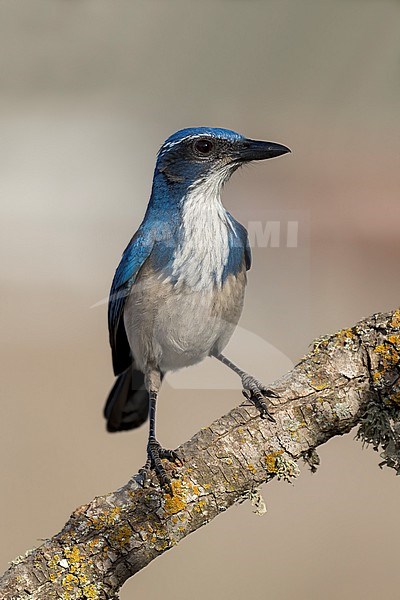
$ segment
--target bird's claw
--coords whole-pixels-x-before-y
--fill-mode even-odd
[[[162,463],[162,459],[166,459],[177,466],[182,466],[183,462],[179,455],[175,451],[162,448],[158,441],[153,439],[148,441],[147,452],[148,457],[145,465],[141,468],[139,472],[143,477],[143,487],[148,487],[151,481],[150,474],[151,470],[155,471],[158,480],[162,488],[166,489],[171,496],[173,495],[173,490],[171,480]]]
[[[275,419],[269,410],[269,403],[266,398],[279,397],[276,393],[251,376],[247,375],[242,378],[243,391],[242,392],[245,397],[255,405],[260,412],[261,418],[268,418],[271,422],[276,422]]]

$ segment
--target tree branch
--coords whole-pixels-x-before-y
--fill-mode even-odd
[[[257,499],[257,489],[263,483],[276,477],[290,480],[298,474],[297,460],[303,457],[314,470],[317,462],[315,448],[334,436],[346,433],[359,424],[358,437],[382,451],[383,463],[400,473],[400,309],[387,314],[378,314],[359,322],[353,327],[315,341],[311,350],[296,367],[273,385],[280,398],[273,399],[276,423],[261,419],[257,410],[246,402],[200,431],[178,450],[186,461],[173,480],[173,496],[161,491],[155,478],[151,487],[142,488],[140,475],[136,475],[123,487],[75,510],[61,532],[24,556],[15,560],[0,580],[0,598],[9,600],[19,598],[42,599],[61,598],[68,600],[80,598],[103,599],[117,598],[117,592],[125,581],[163,552],[237,502],[249,498]]]

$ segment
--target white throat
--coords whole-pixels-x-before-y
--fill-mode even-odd
[[[228,215],[222,204],[220,196],[222,186],[227,177],[227,173],[220,172],[197,185],[192,187],[187,194],[182,211],[182,220],[183,240],[174,255],[172,270],[172,276],[177,278],[178,283],[183,283],[198,291],[211,288],[214,284],[221,285],[223,272],[227,262],[229,253],[228,230],[231,226]]]

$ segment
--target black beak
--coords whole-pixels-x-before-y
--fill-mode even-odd
[[[244,141],[239,150],[239,159],[244,162],[249,162],[249,161],[270,159],[291,152],[289,148],[283,145],[273,142],[268,142],[248,139]]]

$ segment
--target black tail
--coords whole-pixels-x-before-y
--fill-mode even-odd
[[[149,397],[144,385],[144,374],[132,366],[117,377],[115,383],[108,396],[104,410],[104,416],[107,421],[107,431],[112,432],[134,429],[138,427],[145,422],[148,416],[149,406]]]

